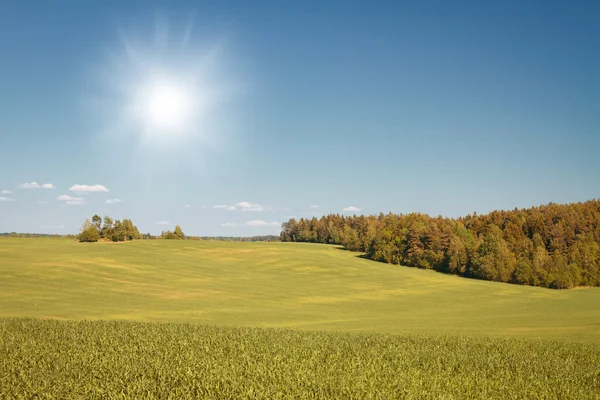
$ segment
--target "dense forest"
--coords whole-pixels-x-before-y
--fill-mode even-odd
[[[290,220],[282,225],[281,241],[324,243],[342,245],[345,249],[364,252],[367,258],[378,261],[440,271],[473,278],[553,288],[570,288],[578,286],[600,286],[600,199],[586,202],[562,205],[553,203],[542,206],[510,211],[494,211],[485,215],[474,214],[459,218],[432,217],[422,213],[400,214],[381,214],[377,216],[353,216],[331,215],[310,219]]]

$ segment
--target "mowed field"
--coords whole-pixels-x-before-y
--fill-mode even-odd
[[[358,331],[392,334],[412,334],[513,337],[600,344],[600,289],[555,290],[473,280],[428,271],[373,262],[332,246],[292,243],[253,243],[198,241],[137,241],[126,243],[77,243],[73,240],[55,239],[0,238],[0,317],[31,317],[49,319],[90,320],[124,320],[166,322],[188,322],[213,325],[285,328],[299,330]]]

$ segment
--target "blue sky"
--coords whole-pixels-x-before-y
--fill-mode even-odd
[[[575,202],[600,197],[600,26],[598,1],[410,2],[203,2],[51,2],[1,1],[0,14],[0,231],[76,233],[85,218],[95,214],[132,219],[143,232],[158,233],[179,223],[187,234],[244,236],[279,232],[279,224],[292,216],[297,218],[332,213],[422,212],[450,216],[558,202]],[[173,90],[152,103],[158,79]]]

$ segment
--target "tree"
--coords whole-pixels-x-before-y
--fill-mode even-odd
[[[86,219],[81,228],[81,230],[77,238],[81,242],[97,242],[99,239],[99,234],[96,228],[89,219]]]
[[[180,240],[181,240],[185,239],[185,235],[179,225],[176,225],[173,233],[176,238]]]
[[[101,232],[102,222],[102,218],[98,215],[97,214],[92,217],[92,223],[95,228],[100,236]]]

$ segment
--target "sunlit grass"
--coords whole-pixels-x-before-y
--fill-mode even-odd
[[[519,337],[600,343],[600,288],[562,291],[472,280],[433,272],[378,263],[356,257],[356,253],[343,251],[331,246],[287,243],[256,243],[189,241],[139,241],[118,244],[106,243],[80,244],[71,240],[2,238],[0,242],[0,316],[66,319],[121,319],[143,321],[173,321],[243,326],[276,327],[309,330],[362,331],[389,333],[450,334]]]
[[[159,398],[272,399],[348,399],[452,398],[509,399],[553,399],[598,398],[600,394],[600,348],[595,345],[494,338],[479,338],[418,335],[394,335],[204,326],[198,324],[64,321],[20,319],[0,319],[0,398],[134,398],[155,399]]]

